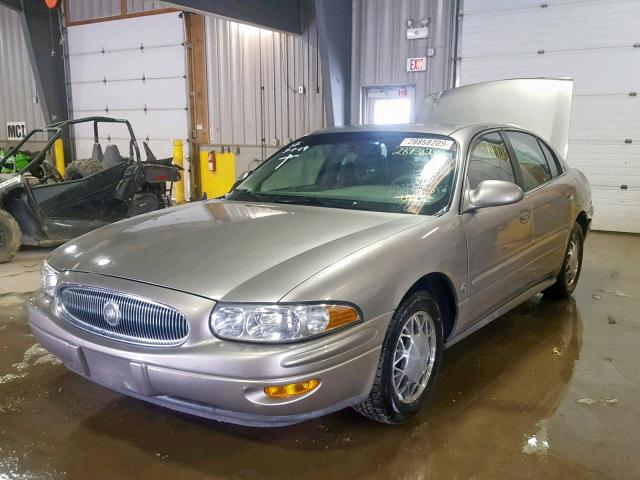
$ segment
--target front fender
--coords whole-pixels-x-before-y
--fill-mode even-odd
[[[347,301],[360,306],[366,320],[395,311],[406,294],[417,281],[429,273],[442,273],[450,279],[459,301],[464,295],[462,288],[467,274],[467,252],[465,235],[457,215],[450,212],[441,218],[425,217],[425,222],[374,243],[355,252],[325,268],[302,283],[285,295],[280,301],[288,302],[326,300]]]

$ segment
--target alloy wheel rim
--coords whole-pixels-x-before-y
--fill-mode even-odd
[[[436,336],[435,325],[430,315],[424,311],[420,311],[413,314],[406,322],[403,327],[395,348],[393,363],[393,384],[394,392],[400,401],[406,404],[412,403],[424,392],[432,372],[435,360],[436,350]]]
[[[573,285],[576,280],[580,262],[579,253],[579,243],[578,239],[576,235],[572,235],[566,257],[565,283],[569,286]]]

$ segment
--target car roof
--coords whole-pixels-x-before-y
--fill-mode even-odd
[[[310,135],[333,133],[366,132],[399,132],[424,133],[449,136],[460,130],[468,129],[471,134],[484,130],[496,128],[519,128],[513,125],[494,123],[453,124],[427,124],[411,123],[409,124],[383,125],[359,125],[328,128],[315,131]]]

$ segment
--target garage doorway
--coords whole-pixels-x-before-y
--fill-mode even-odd
[[[377,86],[363,87],[363,123],[367,124],[386,125],[410,123],[414,121],[415,115],[415,85],[393,85],[391,86]]]

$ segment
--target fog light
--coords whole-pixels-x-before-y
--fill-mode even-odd
[[[285,398],[302,395],[315,389],[319,386],[320,382],[316,379],[307,380],[309,381],[276,386],[269,386],[264,388],[264,391],[267,396],[274,398]]]

